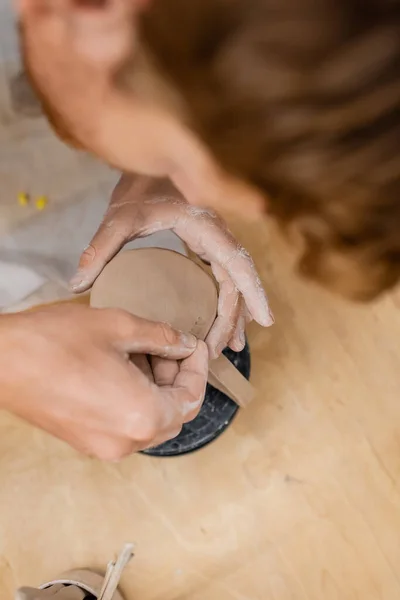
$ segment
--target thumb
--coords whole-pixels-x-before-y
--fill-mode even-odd
[[[166,323],[147,320],[118,309],[101,309],[102,313],[102,323],[101,330],[107,341],[118,351],[128,354],[148,354],[174,360],[178,360],[189,357],[196,349],[198,342],[196,337],[189,333],[185,333],[174,329]]]
[[[107,264],[131,238],[130,233],[119,223],[114,220],[110,224],[106,219],[100,226],[97,232],[82,254],[79,263],[77,272],[70,282],[70,287],[73,292],[78,293],[83,292],[89,289]]]

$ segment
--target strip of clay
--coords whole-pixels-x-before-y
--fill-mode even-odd
[[[91,571],[84,569],[80,569],[76,570],[72,570],[65,573],[60,576],[55,580],[47,583],[40,587],[45,591],[46,591],[54,586],[58,586],[60,584],[68,586],[74,586],[96,598],[100,596],[104,581],[104,577]],[[123,600],[123,597],[118,590],[114,592],[113,600]],[[56,596],[50,600],[58,600]]]
[[[22,588],[16,592],[15,600],[84,600],[86,594],[84,591],[74,586],[55,586],[45,590],[41,590],[33,588]]]
[[[215,388],[223,393],[244,409],[254,398],[255,392],[254,388],[249,382],[223,354],[217,359],[210,361],[209,368],[208,382]]]
[[[91,306],[99,308],[115,307],[123,309],[142,318],[169,323],[173,327],[179,330],[192,333],[199,339],[205,339],[216,317],[218,298],[216,283],[212,277],[197,264],[185,256],[168,250],[153,248],[143,248],[123,252],[116,256],[105,268],[94,284],[91,294]],[[218,359],[210,362],[209,382],[241,406],[245,408],[254,396],[254,389],[249,383],[226,357],[222,356]]]

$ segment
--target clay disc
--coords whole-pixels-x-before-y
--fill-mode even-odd
[[[151,320],[165,322],[179,330],[192,333],[199,339],[204,339],[209,331],[215,319],[217,310],[217,289],[214,281],[203,269],[188,258],[173,251],[155,248],[143,248],[123,252],[117,255],[105,268],[94,284],[91,293],[91,305],[96,308],[121,308],[137,316]]]

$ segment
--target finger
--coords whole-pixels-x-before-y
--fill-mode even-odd
[[[199,342],[199,347],[191,357],[183,361],[180,367],[177,362],[151,356],[156,384],[166,393],[159,394],[157,401],[153,398],[154,414],[158,415],[159,431],[151,440],[147,447],[152,448],[177,437],[182,429],[182,424],[192,420],[199,412],[204,396],[208,373],[208,353],[207,348],[203,342]]]
[[[203,402],[207,383],[209,355],[205,342],[199,341],[196,351],[188,358],[181,363],[179,371],[171,388],[161,388],[161,392],[167,404],[173,404],[181,418],[181,423],[190,421],[197,415]]]
[[[84,292],[90,287],[109,261],[116,255],[127,242],[164,230],[172,229],[177,219],[185,215],[186,203],[168,180],[162,180],[146,177],[136,177],[122,176],[113,193],[109,208],[97,232],[81,257],[77,273],[69,284],[74,292]]]
[[[235,285],[242,294],[251,317],[261,325],[266,326],[271,326],[274,322],[274,318],[268,304],[268,300],[261,281],[256,269],[253,261],[245,249],[240,245],[234,254],[224,264],[227,271]]]
[[[150,218],[151,210],[150,206],[146,207],[149,214],[144,218],[143,214],[135,221],[135,215],[130,214],[129,210],[124,211],[122,206],[120,211],[117,206],[111,207],[112,212],[106,216],[95,235],[81,256],[77,272],[70,282],[70,286],[73,292],[80,293],[90,288],[103,269],[126,244],[138,238],[153,234],[160,231],[171,229],[174,222],[174,218],[164,219],[159,213],[161,208],[157,208],[157,216],[153,215],[153,219]],[[167,212],[168,217],[172,217],[172,211]],[[112,214],[115,209],[117,214]]]
[[[154,382],[154,378],[151,366],[148,359],[146,355],[140,354],[131,354],[130,359],[131,363],[135,365],[151,382]]]
[[[166,359],[156,356],[151,356],[151,363],[152,373],[154,377],[155,384],[159,386],[172,386],[176,377],[179,372],[179,366],[177,361],[170,360]]]
[[[164,443],[174,439],[180,434],[182,430],[182,426],[179,427],[174,429],[173,429],[166,433],[164,433],[157,437],[149,448],[154,448]]]
[[[230,256],[226,255],[220,257],[222,265],[231,278],[235,286],[243,296],[248,310],[252,317],[260,324],[264,326],[268,326],[272,325],[274,321],[272,313],[269,308],[267,297],[257,272],[253,261],[245,249],[239,245],[235,250],[230,252]]]
[[[226,347],[234,332],[239,317],[241,306],[240,301],[241,297],[233,282],[225,270],[217,265],[213,265],[213,271],[219,283],[218,315],[206,340],[210,353],[210,358],[216,359]]]
[[[240,303],[241,307],[237,323],[232,336],[228,344],[231,349],[236,352],[240,352],[244,349],[246,341],[245,334],[246,320],[245,311],[245,307],[243,299],[241,297]]]
[[[143,446],[140,442],[136,442],[125,438],[115,438],[104,436],[96,435],[92,440],[88,440],[89,444],[88,448],[91,455],[101,461],[118,463],[132,454],[141,450]]]
[[[101,434],[94,432],[85,432],[85,436],[68,437],[67,442],[80,453],[99,460],[110,462],[119,462],[124,458],[141,449],[141,444],[133,441],[127,438],[118,437]]]
[[[131,210],[134,203],[129,200],[129,194],[132,183],[130,178],[122,175],[113,191],[109,207],[96,233],[80,258],[77,272],[70,283],[71,289],[75,292],[79,292],[87,290],[92,284],[104,267],[118,252],[130,238],[131,233],[131,223],[135,215],[131,215],[127,214],[127,209]]]
[[[107,263],[116,255],[129,239],[129,232],[126,226],[112,221],[104,221],[100,226],[97,232],[82,254],[76,274],[70,282],[71,290],[77,293],[83,292],[90,288]]]
[[[104,316],[102,320],[103,334],[107,342],[120,352],[128,354],[149,354],[176,360],[186,358],[192,354],[197,346],[197,339],[193,335],[175,330],[166,323],[155,322],[140,318],[118,309],[91,309],[95,310],[102,310]]]
[[[173,230],[188,244],[188,246],[203,259],[214,265],[219,265],[227,272],[238,290],[242,293],[249,311],[254,319],[263,326],[271,326],[274,321],[270,311],[267,298],[253,261],[249,254],[235,239],[229,231],[212,211],[198,210],[199,215],[196,219],[178,220]]]

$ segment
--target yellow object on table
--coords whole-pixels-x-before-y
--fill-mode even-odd
[[[38,211],[39,210],[44,210],[48,203],[48,198],[45,196],[39,196],[36,200],[35,205]]]
[[[22,206],[27,206],[29,203],[29,196],[28,194],[24,192],[20,192],[17,197],[18,201],[18,203]]]

